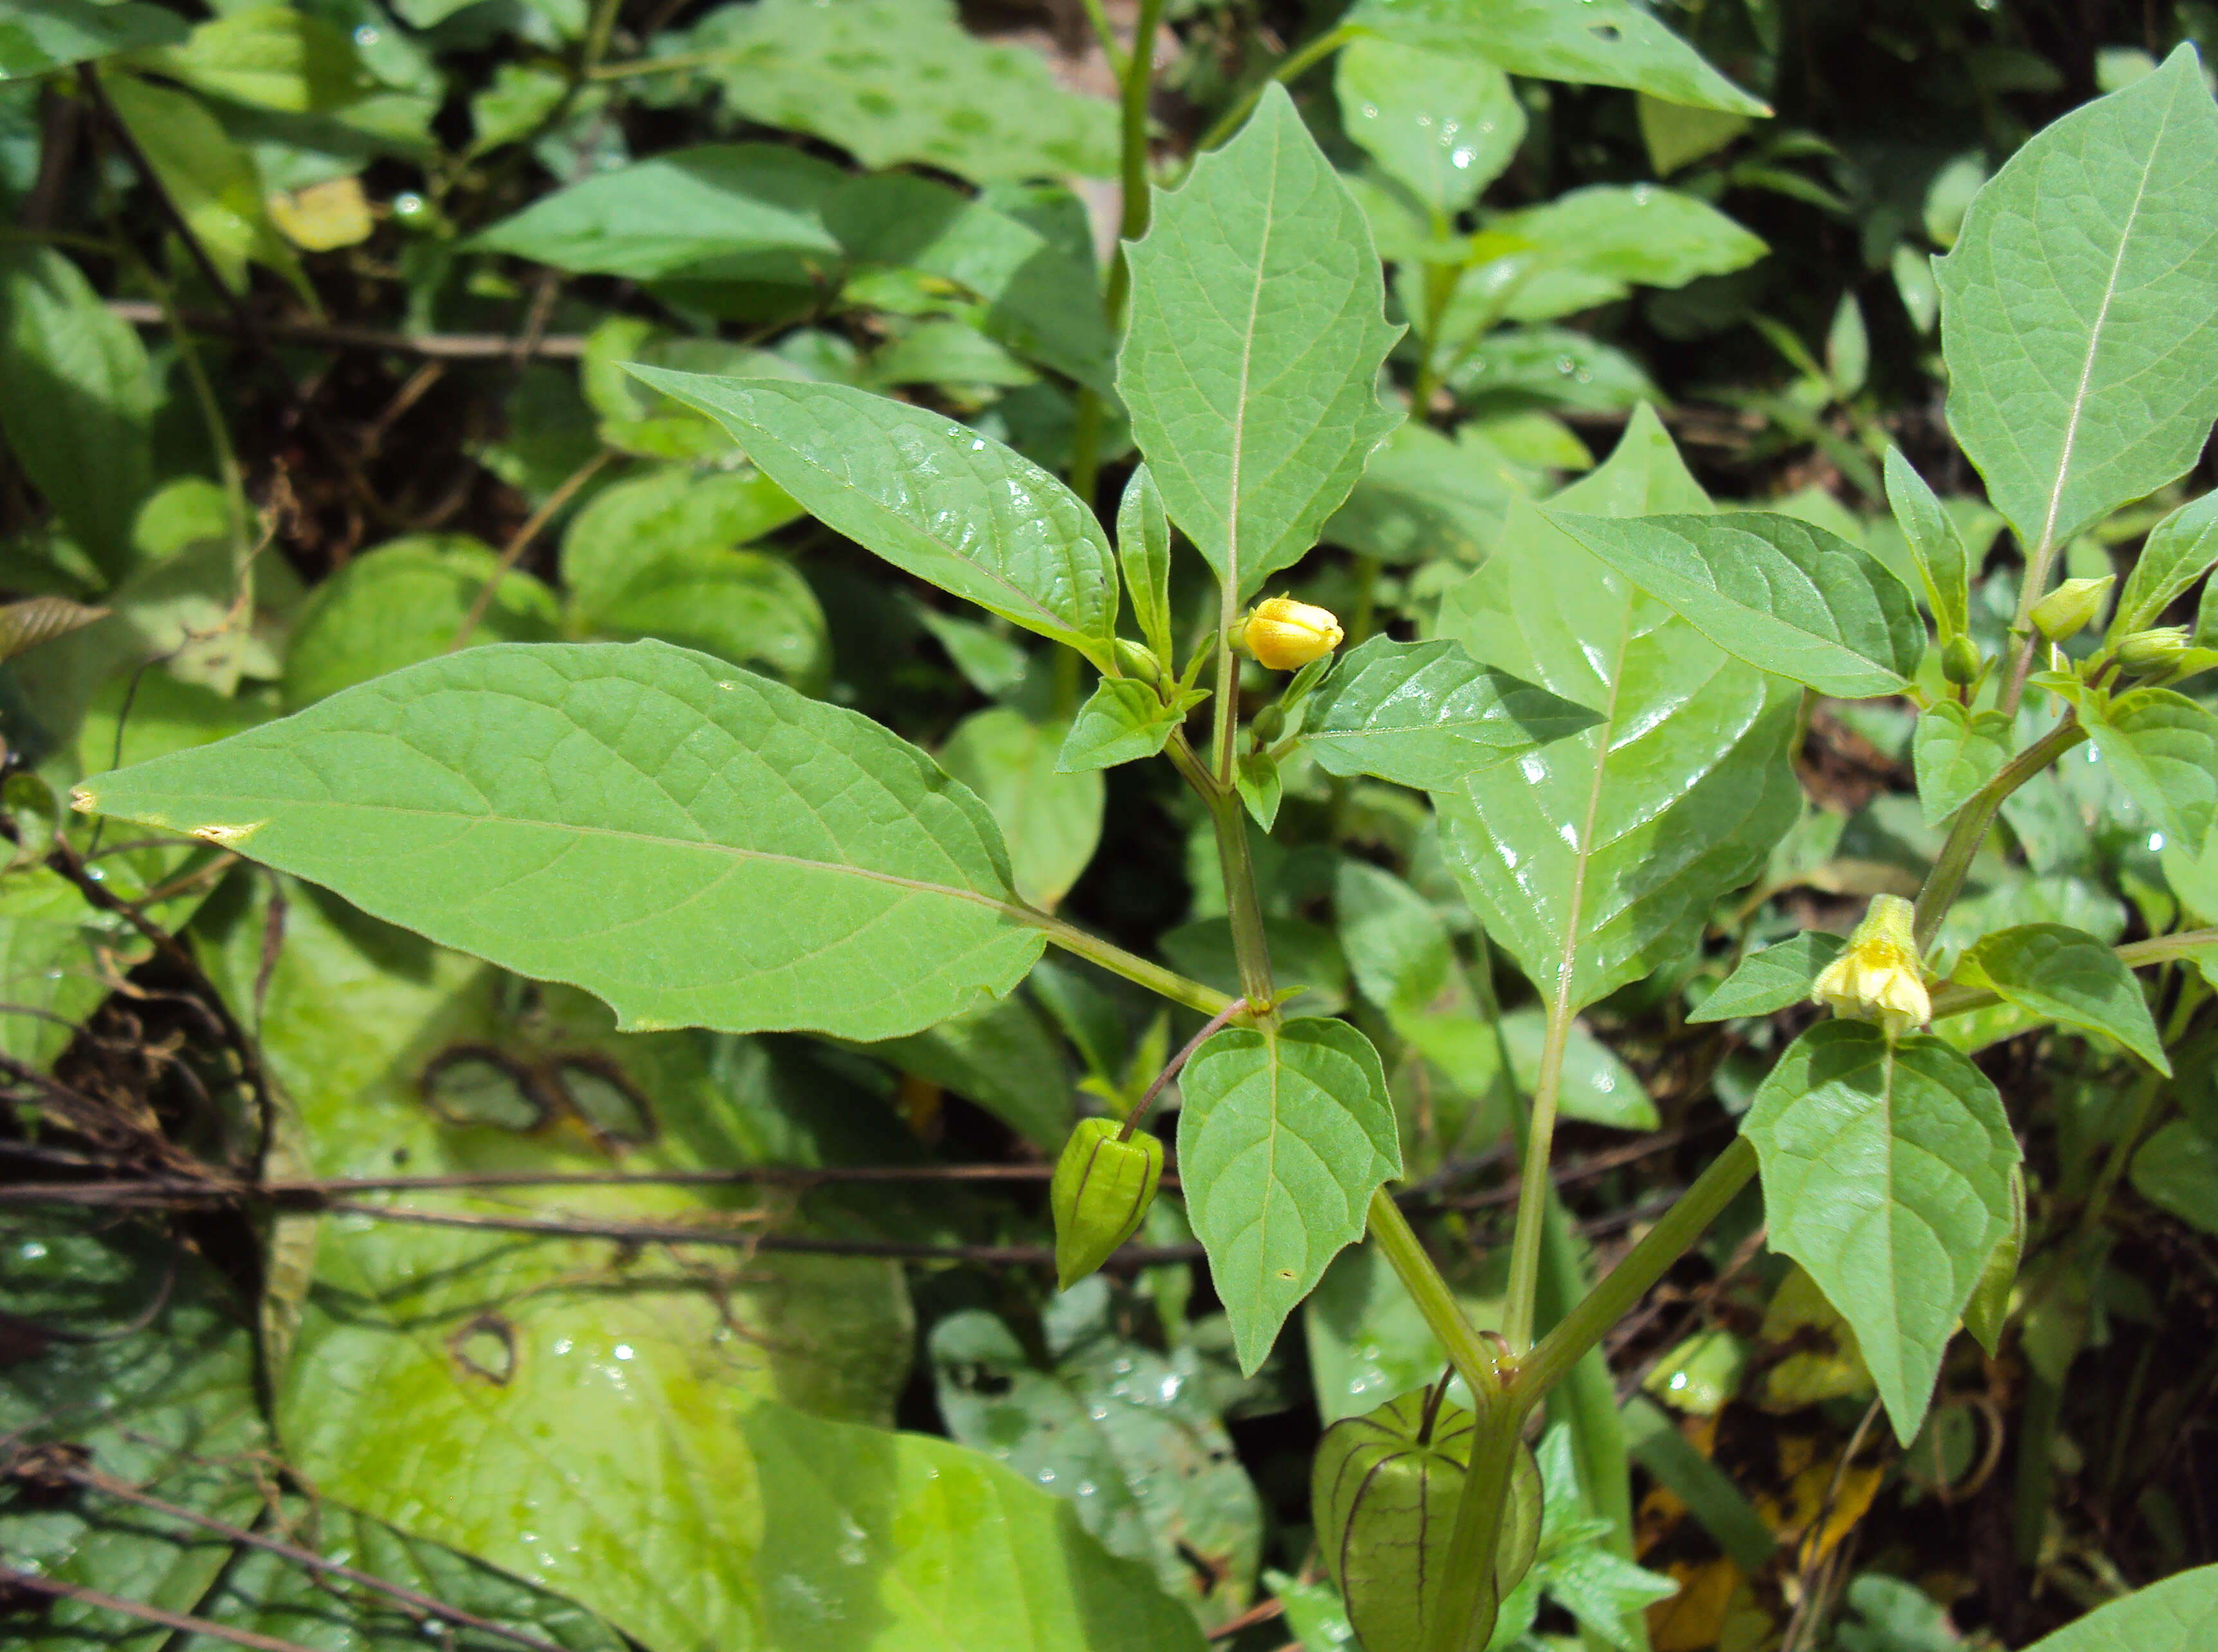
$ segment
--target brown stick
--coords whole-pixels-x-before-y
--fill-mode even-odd
[[[17,1589],[74,1601],[186,1633],[206,1635],[261,1652],[314,1652],[300,1643],[239,1629],[98,1592],[52,1578],[0,1567],[0,1593]]]
[[[520,357],[573,360],[581,356],[585,338],[572,334],[519,337],[499,334],[404,333],[358,325],[264,319],[258,324],[263,335],[271,341],[407,355],[438,361],[515,361]],[[109,312],[132,325],[152,328],[165,325],[158,305],[141,300],[110,300]],[[230,337],[243,336],[236,319],[200,311],[183,312],[182,322],[193,331]]]
[[[567,1652],[554,1643],[450,1606],[425,1594],[293,1544],[220,1521],[149,1495],[139,1489],[91,1469],[66,1467],[46,1470],[70,1482],[276,1555],[301,1567],[334,1575],[385,1595],[430,1617],[499,1637],[539,1652]]]

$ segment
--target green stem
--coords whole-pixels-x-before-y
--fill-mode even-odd
[[[1113,78],[1121,83],[1126,74],[1127,56],[1117,41],[1101,0],[1083,0],[1083,4],[1090,24],[1111,67]],[[1143,43],[1136,37],[1136,48]]]
[[[1550,1003],[1532,1104],[1530,1129],[1522,1148],[1521,1186],[1513,1238],[1505,1306],[1504,1334],[1513,1354],[1521,1355],[1533,1346],[1545,1214],[1551,1189],[1549,1176],[1550,1157],[1560,1093],[1562,1069],[1574,1014],[1568,993],[1560,989]]]
[[[1218,789],[1207,796],[1222,867],[1230,926],[1244,998],[1265,1015],[1275,997],[1268,951],[1247,837],[1247,818],[1244,807],[1236,794]]]
[[[1656,1224],[1520,1364],[1511,1390],[1527,1407],[1542,1398],[1588,1349],[1593,1348],[1658,1282],[1756,1173],[1756,1151],[1744,1137],[1737,1137]]]
[[[2073,713],[2068,711],[2054,729],[2018,753],[1961,807],[1915,902],[1915,936],[1920,950],[1930,948],[1948,909],[1959,894],[1969,868],[2004,799],[2064,753],[2089,737]]]
[[[1281,61],[1267,81],[1259,84],[1245,94],[1205,132],[1193,151],[1196,158],[1224,144],[1244,122],[1259,102],[1267,84],[1288,83],[1355,37],[1359,31],[1343,25],[1319,35]]]
[[[1400,1208],[1383,1187],[1373,1193],[1369,1208],[1369,1234],[1412,1299],[1458,1374],[1462,1375],[1476,1401],[1491,1403],[1502,1392],[1492,1347],[1471,1325]]]
[[[1482,1403],[1477,1417],[1463,1490],[1459,1499],[1435,1618],[1428,1628],[1424,1652],[1459,1652],[1473,1644],[1484,1645],[1490,1635],[1491,1622],[1482,1627],[1477,1621],[1483,1612],[1491,1621],[1499,1612],[1496,1563],[1509,1485],[1521,1439],[1523,1412],[1505,1395]]]
[[[1050,914],[1033,908],[1012,904],[1005,908],[1013,918],[1042,931],[1051,943],[1111,972],[1205,1015],[1216,1015],[1237,1001],[1221,993],[1141,957]]]

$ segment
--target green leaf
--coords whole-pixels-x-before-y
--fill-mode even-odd
[[[1483,59],[1515,75],[1577,84],[1626,87],[1670,102],[1760,116],[1770,114],[1767,107],[1720,76],[1694,50],[1628,0],[1593,0],[1575,9],[1541,0],[1501,0],[1479,7],[1463,0],[1360,0],[1348,15],[1347,24],[1407,46],[1458,58]]]
[[[467,244],[472,250],[505,252],[573,272],[607,274],[643,282],[746,282],[804,286],[829,276],[846,258],[845,249],[825,221],[825,204],[848,183],[848,176],[828,162],[792,148],[768,144],[734,144],[680,149],[589,177],[539,197],[530,207],[480,232]]]
[[[1869,1024],[1834,1018],[1814,1025],[1791,1046],[1758,1092],[1742,1129],[1757,1148],[1772,1247],[1797,1259],[1852,1327],[1900,1442],[1914,1439],[1929,1403],[1947,1342],[1973,1291],[1988,1256],[2010,1225],[2010,1172],[2021,1156],[1995,1087],[1967,1058],[1937,1039],[1916,1035],[1893,1045]]]
[[[1038,957],[1044,942],[1014,900],[1006,851],[985,806],[880,725],[703,656],[647,641],[631,645],[498,646],[431,659],[244,734],[88,783],[80,807],[195,834],[333,888],[377,915],[530,975],[580,985],[611,1003],[626,1027],[810,1028],[864,1040],[913,1032],[1010,990]]]
[[[2004,930],[1981,938],[1959,962],[1953,977],[1963,985],[1988,987],[2010,1004],[2041,1018],[2112,1037],[2166,1076],[2172,1071],[2138,979],[2110,946],[2082,931],[2055,923],[2035,923]]]
[[[1689,1513],[1715,1538],[1725,1553],[1750,1575],[1760,1571],[1777,1550],[1777,1538],[1749,1499],[1724,1471],[1685,1438],[1662,1408],[1644,1396],[1635,1395],[1624,1408],[1630,1451],[1636,1460],[1664,1488],[1687,1504]]]
[[[251,153],[231,139],[204,105],[189,95],[158,86],[133,75],[118,74],[104,77],[103,85],[116,113],[227,287],[243,293],[250,259],[276,271],[300,292],[307,284],[293,251],[269,220],[257,166]]]
[[[2218,563],[2218,493],[2205,494],[2171,512],[2151,529],[2127,578],[2108,634],[2118,640],[2156,625],[2165,609]]]
[[[2029,1652],[2196,1652],[2218,1629],[2218,1566],[2204,1566],[2178,1574],[2105,1605],[2038,1643]]]
[[[1395,1029],[1462,1093],[1476,1098],[1491,1096],[1497,1084],[1502,1046],[1508,1047],[1515,1087],[1528,1097],[1537,1083],[1546,1034],[1546,1013],[1535,1005],[1503,1013],[1499,1030],[1475,1015],[1459,1012],[1419,1013],[1397,1018]],[[1640,1130],[1657,1129],[1660,1121],[1654,1102],[1634,1073],[1579,1020],[1572,1023],[1560,1069],[1559,1106],[1564,1117],[1618,1129]]]
[[[1254,752],[1238,758],[1234,774],[1235,789],[1249,815],[1265,832],[1272,831],[1282,797],[1282,784],[1277,764],[1267,753]]]
[[[1499,534],[1509,502],[1527,493],[1527,476],[1472,423],[1462,426],[1453,438],[1421,423],[1409,422],[1397,426],[1372,453],[1363,474],[1322,530],[1324,540],[1391,564],[1447,556],[1476,566]]]
[[[39,4],[17,9],[0,24],[0,81],[40,76],[60,67],[145,46],[163,45],[183,39],[189,30],[183,20],[162,7],[125,0],[123,3],[103,3],[99,0],[40,0]]]
[[[2159,1127],[2134,1152],[2129,1177],[2137,1193],[2152,1204],[2205,1234],[2218,1236],[2218,1140],[2190,1118],[2176,1118]]]
[[[1663,178],[1726,147],[1750,127],[1746,116],[1667,102],[1642,93],[1636,99],[1638,122],[1653,171]]]
[[[1912,558],[1943,642],[1968,632],[1971,560],[1955,522],[1899,449],[1890,445],[1884,461],[1885,480],[1889,504]]]
[[[1304,745],[1329,773],[1344,776],[1363,773],[1422,789],[1450,791],[1517,755],[1595,726],[1598,715],[1496,670],[1479,665],[1460,645],[1446,640],[1408,644],[1377,635],[1351,650],[1307,704]]]
[[[1032,660],[1027,648],[997,628],[945,613],[918,603],[914,610],[918,622],[938,640],[964,680],[982,694],[996,700],[1013,692],[1025,681]]]
[[[1398,332],[1384,322],[1381,270],[1360,212],[1310,136],[1284,89],[1273,84],[1235,140],[1199,159],[1182,188],[1159,199],[1149,233],[1130,249],[1133,302],[1118,378],[1138,443],[1170,515],[1240,600],[1299,559],[1354,482],[1370,450],[1400,419],[1378,400],[1377,372]]]
[[[2023,1165],[2013,1166],[2010,1175],[2010,1224],[1990,1254],[1964,1312],[1965,1328],[1992,1359],[1998,1357],[2001,1339],[2008,1320],[2010,1299],[2019,1271],[2027,1229],[2027,1203]]]
[[[152,427],[155,394],[146,353],[133,326],[114,315],[72,262],[51,248],[20,244],[0,246],[0,428],[16,461],[88,554],[111,579],[121,575],[132,558],[131,530],[136,513],[152,489]]]
[[[1056,479],[1002,444],[926,410],[840,386],[722,378],[635,367],[635,376],[722,424],[758,467],[825,523],[914,575],[1103,663],[1114,638],[1119,591],[1112,554],[1094,514]]]
[[[1918,716],[1914,737],[1913,758],[1921,814],[1927,826],[1937,826],[1951,817],[2010,761],[2017,747],[2012,718],[1994,709],[1969,711],[1955,700],[1938,700]]]
[[[1103,678],[1076,715],[1056,759],[1057,770],[1065,773],[1105,769],[1160,753],[1201,694],[1181,695],[1179,704],[1165,706],[1154,689],[1132,678]]]
[[[1548,202],[1491,220],[1487,231],[1523,245],[1504,256],[1512,269],[1543,281],[1548,272],[1561,272],[1620,286],[1680,287],[1699,277],[1727,274],[1757,261],[1769,251],[1762,240],[1697,197],[1643,183],[1630,186],[1592,185],[1568,192]],[[1546,306],[1545,314],[1529,291],[1511,300],[1509,312],[1515,319],[1540,320],[1589,305]]]
[[[2023,543],[2045,553],[2068,541],[2121,503],[2145,496],[2191,467],[2218,413],[2218,226],[2191,204],[2218,185],[2218,116],[2193,48],[2176,49],[2157,73],[2059,119],[2027,142],[1973,199],[1954,249],[1938,265],[1950,428]]]
[[[186,42],[146,53],[137,61],[208,95],[236,102],[293,114],[327,111],[360,99],[376,86],[363,70],[350,35],[322,19],[282,5],[263,4],[225,13],[195,27]]]
[[[1664,516],[1626,521],[1575,516],[1557,505],[1547,516],[1612,569],[1670,608],[1719,647],[1762,669],[1837,697],[1859,698],[1899,693],[1917,670],[1926,644],[1925,628],[1909,591],[1882,563],[1834,535],[1788,516],[1738,511],[1719,516]]]
[[[994,708],[973,715],[958,726],[939,753],[939,761],[951,777],[972,789],[992,813],[1007,845],[1014,885],[1021,900],[1051,911],[1084,871],[1100,842],[1106,793],[1099,772],[1062,770],[1056,762],[1070,726],[1036,723],[1011,708]]]
[[[1373,1410],[1388,1397],[1403,1395],[1438,1380],[1448,1362],[1445,1352],[1397,1277],[1374,1247],[1362,1245],[1340,1253],[1304,1306],[1303,1325],[1313,1389],[1320,1417],[1326,1424]],[[1498,1327],[1501,1304],[1459,1292],[1458,1301],[1476,1327]],[[1451,1378],[1448,1403],[1466,1406],[1469,1393],[1459,1377]]]
[[[1358,37],[1341,49],[1335,67],[1335,90],[1344,129],[1391,174],[1434,213],[1449,217],[1470,206],[1510,162],[1527,131],[1526,115],[1502,69],[1479,57],[1445,55],[1394,44],[1385,39]]]
[[[1061,1049],[1049,1028],[1023,999],[1013,995],[989,1003],[907,1037],[854,1046],[895,1067],[970,1099],[1046,1153],[1054,1153],[1069,1135],[1073,1122],[1072,1091]]]
[[[766,535],[806,513],[784,492],[757,471],[700,473],[688,466],[668,466],[602,488],[571,520],[563,535],[560,557],[561,581],[574,603],[589,616],[624,599],[638,584],[641,566],[664,554],[738,548]]]
[[[804,690],[821,690],[832,665],[826,618],[808,581],[784,558],[754,552],[700,546],[641,557],[626,587],[608,595],[585,615],[594,633],[617,640],[654,637],[768,672]]]
[[[1843,937],[1810,930],[1750,955],[1687,1018],[1690,1024],[1713,1023],[1737,1018],[1766,1016],[1807,1001],[1818,975],[1840,955],[1846,944]]]
[[[1491,560],[1444,598],[1437,629],[1481,661],[1605,714],[1602,724],[1521,756],[1515,776],[1503,770],[1438,798],[1444,853],[1488,930],[1545,993],[1578,1008],[1693,948],[1717,896],[1753,877],[1795,819],[1800,794],[1787,757],[1799,694],[1735,660],[1529,506],[1519,505]],[[1558,497],[1565,513],[1636,516],[1707,504],[1652,412],[1640,411],[1608,464]]]
[[[1116,523],[1118,559],[1136,621],[1147,644],[1167,671],[1174,666],[1174,653],[1169,592],[1171,548],[1170,528],[1160,495],[1144,463],[1136,467],[1121,498]]]
[[[2205,842],[2218,809],[2218,718],[2200,703],[2170,690],[2147,688],[2128,690],[2103,706],[2092,696],[2082,696],[2080,709],[2098,753],[2122,785],[2175,842],[2192,848]]]
[[[1659,399],[1658,393],[1641,366],[1623,351],[1577,331],[1560,327],[1510,327],[1487,334],[1481,347],[1452,372],[1449,382],[1466,404],[1518,407],[1534,404],[1600,412],[1629,412],[1641,402]]]
[[[1148,1566],[1108,1555],[1083,1528],[1075,1505],[978,1454],[946,1440],[820,1420],[775,1405],[758,1404],[740,1419],[762,1493],[762,1540],[753,1567],[764,1607],[763,1645],[793,1652],[1204,1652],[1206,1644],[1190,1612],[1159,1589]]]
[[[1413,1013],[1427,1007],[1449,988],[1457,962],[1451,937],[1435,907],[1415,889],[1387,870],[1350,857],[1341,862],[1334,880],[1334,903],[1341,942],[1354,981],[1365,997],[1392,1016]]]
[[[486,585],[499,575],[499,584],[472,635],[472,643],[548,641],[560,634],[559,610],[552,592],[530,574],[499,572],[499,560],[491,548],[467,535],[432,535],[395,539],[352,560],[317,587],[300,615],[285,661],[282,695],[288,709],[299,710],[339,691],[408,665],[438,657],[449,649]]]
[[[1308,1018],[1286,1021],[1269,1032],[1230,1027],[1217,1033],[1190,1059],[1181,1075],[1178,1157],[1189,1220],[1208,1252],[1215,1288],[1225,1305],[1243,1376],[1261,1366],[1287,1315],[1315,1285],[1335,1253],[1364,1234],[1371,1194],[1401,1169],[1396,1124],[1378,1054],[1362,1035],[1346,1023]]]
[[[979,183],[1075,174],[1101,177],[1115,173],[1118,152],[1116,107],[1105,100],[1077,96],[1057,89],[1039,55],[1015,46],[987,43],[963,29],[951,0],[847,0],[830,9],[805,0],[763,0],[751,7],[728,6],[714,13],[693,33],[693,48],[713,55],[709,69],[731,108],[751,121],[815,135],[846,148],[870,168],[919,162]]]
[[[1165,1593],[1188,1605],[1203,1627],[1214,1627],[1237,1613],[1251,1599],[1261,1539],[1261,1503],[1220,1420],[1206,1402],[1191,1346],[1164,1355],[1117,1334],[1110,1322],[1111,1296],[1106,1283],[1097,1278],[1080,1282],[1050,1305],[1043,1316],[1053,1364],[1043,1370],[999,1317],[970,1309],[943,1318],[933,1328],[928,1344],[940,1414],[952,1436],[1069,1500],[1087,1530],[1112,1553],[1151,1565]]]

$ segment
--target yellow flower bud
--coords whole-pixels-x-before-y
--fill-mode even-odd
[[[1874,898],[1866,916],[1851,936],[1848,949],[1817,978],[1812,999],[1831,1009],[1837,1015],[1877,1023],[1892,1042],[1931,1019],[1931,1007],[1914,934],[1914,906],[1902,897],[1883,894]]]
[[[1254,658],[1269,670],[1292,671],[1332,652],[1341,641],[1345,634],[1335,615],[1326,609],[1281,597],[1267,599],[1257,605],[1246,622],[1239,641]]]

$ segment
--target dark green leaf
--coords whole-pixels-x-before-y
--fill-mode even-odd
[[[2135,1191],[2152,1204],[2202,1232],[2218,1237],[2218,1140],[2190,1118],[2176,1118],[2160,1126],[2135,1150],[2129,1175]]]
[[[2127,578],[2109,632],[2114,640],[2156,626],[2165,610],[2218,562],[2218,492],[2202,496],[2165,517],[2150,532]]]
[[[1517,75],[1579,84],[1629,87],[1668,102],[1754,115],[1769,114],[1769,108],[1719,75],[1694,50],[1629,0],[1595,0],[1573,9],[1543,0],[1501,0],[1479,7],[1461,0],[1360,0],[1348,15],[1349,24],[1399,43],[1458,58],[1477,58]]]
[[[2012,718],[1994,709],[1968,711],[1955,700],[1938,700],[1918,716],[1914,739],[1913,757],[1921,814],[1928,826],[1937,826],[1948,819],[2007,764],[2016,751]]]
[[[1927,639],[1911,594],[1884,565],[1837,536],[1793,517],[1756,512],[1618,520],[1575,516],[1558,507],[1549,517],[1623,577],[1670,607],[1717,645],[1759,668],[1840,698],[1868,697],[1900,692],[1917,669]]]
[[[189,30],[182,19],[163,7],[126,0],[121,3],[101,3],[99,0],[38,0],[16,9],[0,25],[0,81],[40,76],[59,68],[144,46],[163,45],[183,39]]]
[[[1885,481],[1893,516],[1907,545],[1943,641],[1968,632],[1971,560],[1955,522],[1899,449],[1890,445],[1885,458]]]
[[[155,389],[145,350],[132,326],[113,315],[73,263],[49,247],[0,244],[0,425],[15,459],[86,552],[110,578],[121,576],[132,557],[131,526],[152,487],[151,429]],[[9,24],[0,23],[0,48]]]
[[[923,409],[839,386],[723,378],[641,368],[636,376],[723,424],[758,467],[828,525],[907,571],[1103,663],[1114,636],[1119,590],[1112,553],[1093,513],[1056,479],[1005,446]]]
[[[2138,978],[2110,946],[2093,937],[2060,924],[2037,923],[2006,929],[1983,937],[1959,961],[1954,978],[1963,985],[1986,987],[2029,1014],[2114,1038],[2167,1076],[2172,1070]]]
[[[1327,771],[1337,775],[1364,773],[1422,789],[1452,791],[1507,759],[1590,727],[1601,720],[1596,714],[1499,671],[1480,666],[1459,644],[1445,640],[1403,644],[1380,635],[1352,650],[1309,702],[1304,724],[1304,744]]]
[[[1808,1000],[1817,978],[1840,954],[1847,943],[1842,937],[1820,931],[1806,931],[1746,956],[1736,969],[1687,1018],[1691,1023],[1712,1023],[1736,1018],[1769,1015]]]

